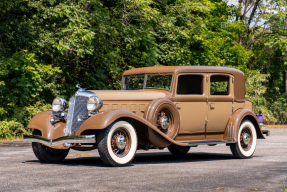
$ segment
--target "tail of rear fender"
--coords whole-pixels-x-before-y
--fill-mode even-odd
[[[110,125],[114,122],[119,119],[125,118],[128,119],[132,119],[146,126],[150,129],[149,131],[149,135],[152,135],[153,139],[151,140],[156,140],[159,142],[153,143],[156,147],[165,147],[173,143],[174,144],[182,146],[187,146],[187,144],[181,144],[168,137],[149,122],[145,119],[129,111],[125,110],[117,109],[119,110],[112,110],[101,112],[95,115],[94,115],[84,122],[83,124],[77,132],[76,134],[79,135],[84,131],[87,130],[96,129],[94,130],[104,129]],[[150,133],[154,133],[155,134],[150,134]]]
[[[263,139],[265,138],[260,128],[259,123],[256,116],[251,110],[247,109],[239,109],[235,111],[229,120],[229,121],[225,129],[224,138],[225,139],[238,141],[238,132],[242,121],[246,119],[250,120],[253,124],[256,130],[258,139]]]

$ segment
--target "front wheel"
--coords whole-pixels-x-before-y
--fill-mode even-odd
[[[252,122],[248,120],[246,120],[241,123],[238,134],[237,142],[230,145],[231,150],[233,154],[236,158],[243,159],[249,158],[252,157],[253,153],[255,152],[257,135],[256,132],[256,130]]]
[[[135,130],[131,124],[125,121],[119,121],[114,123],[107,128],[99,132],[97,143],[98,143],[98,150],[101,158],[103,162],[111,166],[124,166],[130,163],[133,159],[135,155],[137,147],[137,135]]]
[[[41,144],[42,143],[34,143],[33,141],[32,146],[32,148],[35,155],[41,162],[49,162],[47,163],[55,162],[59,162],[65,159],[65,158],[68,154],[69,153],[69,149],[54,149]]]

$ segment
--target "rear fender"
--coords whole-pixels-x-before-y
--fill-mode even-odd
[[[256,116],[251,110],[247,109],[239,109],[235,111],[229,120],[229,121],[226,127],[224,135],[224,139],[231,140],[235,140],[237,143],[238,138],[238,134],[240,126],[242,121],[246,119],[250,120],[253,124],[256,130],[258,139],[263,139],[265,138],[260,128],[259,123]]]
[[[188,144],[183,144],[176,142],[168,137],[149,122],[145,119],[129,111],[125,110],[117,109],[119,110],[110,110],[98,113],[99,114],[94,115],[84,122],[77,132],[75,134],[80,135],[83,131],[93,129],[104,129],[110,125],[114,122],[119,119],[124,118],[132,119],[146,126],[150,129],[149,132],[151,131],[157,134],[152,134],[152,137],[156,137],[157,142],[155,143],[151,143],[153,144],[157,147],[165,147],[171,144],[171,143],[182,146],[188,146]]]
[[[66,126],[66,123],[61,121],[59,121],[55,123],[52,125],[50,121],[50,118],[52,114],[52,111],[44,111],[37,114],[32,118],[27,126],[28,129],[36,129],[40,131],[41,131],[42,137],[45,137],[49,139],[56,139],[60,137],[64,136],[64,130]]]

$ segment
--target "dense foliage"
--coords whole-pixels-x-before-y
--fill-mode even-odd
[[[286,67],[287,40],[286,35],[286,12],[279,10],[285,4],[279,0],[269,2],[278,4],[276,13],[272,14],[265,13],[266,5],[259,0],[248,1],[244,0],[237,6],[228,6],[226,1],[216,0],[187,1],[183,0],[38,0],[6,0],[0,2],[0,126],[0,139],[2,129],[16,130],[25,127],[30,119],[36,112],[47,109],[55,96],[61,96],[67,100],[75,90],[74,85],[78,83],[90,89],[119,89],[121,76],[124,70],[139,67],[161,65],[204,65],[227,66],[241,69],[246,75],[246,96],[253,101],[255,112],[262,110],[267,117],[267,123],[287,123],[287,108],[284,81],[284,74]],[[264,27],[257,24],[261,19],[265,23]],[[247,14],[245,7],[251,10],[251,14]]]

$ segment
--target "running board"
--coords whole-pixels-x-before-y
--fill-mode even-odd
[[[199,141],[185,142],[183,142],[188,144],[188,146],[206,145],[212,145],[219,144],[232,143],[236,143],[236,141],[234,140],[213,140],[209,141]]]

